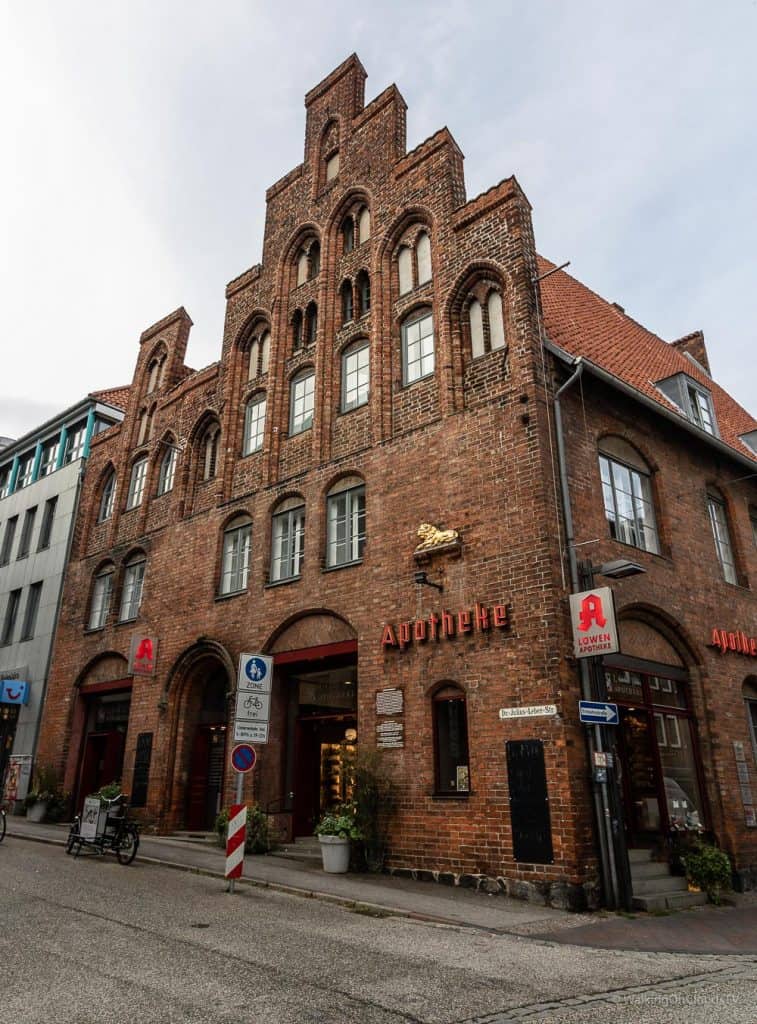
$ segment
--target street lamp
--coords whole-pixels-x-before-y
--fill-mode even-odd
[[[613,765],[607,769],[607,781],[599,782],[606,795],[606,812],[609,812],[610,824],[609,844],[611,861],[610,873],[617,900],[622,909],[630,910],[632,901],[632,882],[622,815],[621,798],[617,773],[617,752],[614,731],[616,727],[596,724],[594,728],[596,750],[610,751],[613,756]],[[594,580],[597,575],[616,580],[638,575],[647,572],[642,565],[627,559],[616,559],[594,566],[589,559],[579,562],[577,567],[580,591],[594,589]],[[592,700],[606,702],[609,697],[600,655],[587,658],[588,681]]]

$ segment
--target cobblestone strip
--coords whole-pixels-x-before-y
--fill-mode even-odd
[[[688,992],[715,982],[744,978],[757,979],[757,962],[750,959],[733,966],[701,974],[689,975],[638,986],[632,986],[574,997],[519,1006],[493,1014],[464,1019],[455,1024],[515,1024],[562,1008],[600,1003],[614,1004],[631,1003],[653,996],[679,997],[683,1006]]]

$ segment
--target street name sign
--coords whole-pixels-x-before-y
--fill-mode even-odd
[[[619,721],[618,705],[613,703],[585,701],[581,700],[579,704],[580,721],[587,724],[618,725]]]
[[[557,714],[557,707],[553,704],[505,708],[499,709],[499,718],[502,720],[532,717],[551,716]]]

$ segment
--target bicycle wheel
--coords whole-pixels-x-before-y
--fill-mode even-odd
[[[116,847],[116,855],[120,864],[127,865],[133,861],[136,855],[139,845],[139,835],[137,829],[134,825],[129,824],[124,827]]]
[[[6,814],[5,810],[0,810],[0,843],[4,839],[6,832]]]
[[[66,855],[71,854],[78,840],[79,834],[79,829],[78,822],[76,822],[71,825],[68,836],[66,846]]]

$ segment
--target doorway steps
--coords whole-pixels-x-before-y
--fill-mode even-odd
[[[299,837],[291,843],[281,845],[272,850],[270,855],[281,858],[295,861],[313,866],[321,866],[322,860],[320,845],[316,836],[309,837]]]
[[[688,891],[686,877],[671,875],[668,863],[652,860],[650,851],[646,849],[630,849],[629,854],[633,898],[632,909],[650,912],[683,909],[707,903],[706,893]]]

